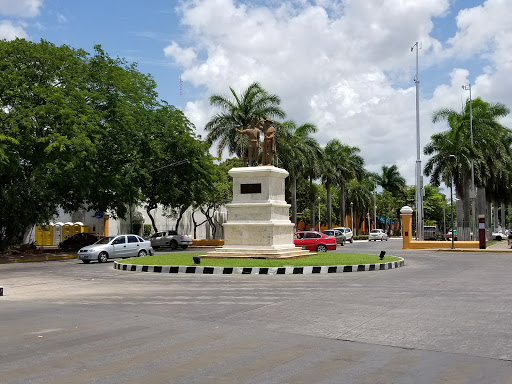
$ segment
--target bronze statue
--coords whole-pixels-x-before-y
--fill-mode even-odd
[[[257,163],[259,153],[260,141],[260,124],[256,119],[252,120],[248,129],[240,130],[236,129],[237,132],[245,134],[248,136],[248,159],[247,166],[253,166],[255,160]]]
[[[262,121],[263,123],[262,130],[264,134],[264,139],[262,155],[262,160],[261,165],[272,165],[273,157],[276,151],[276,140],[275,129],[272,125],[272,119],[266,118]]]

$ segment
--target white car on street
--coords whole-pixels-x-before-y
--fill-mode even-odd
[[[101,263],[107,262],[108,259],[115,258],[144,257],[142,256],[153,255],[153,249],[150,241],[145,240],[139,236],[131,234],[126,235],[108,236],[99,240],[94,244],[81,248],[78,252],[78,259],[82,260],[84,263],[88,263],[92,260],[96,260]]]
[[[386,233],[383,229],[373,229],[372,231],[371,229],[368,239],[369,241],[373,241],[382,240],[380,241],[386,240],[387,242],[388,238],[388,237]]]
[[[336,227],[331,229],[336,230],[337,230],[341,232],[345,235],[345,240],[351,243],[353,243],[353,233],[351,229],[347,227]]]

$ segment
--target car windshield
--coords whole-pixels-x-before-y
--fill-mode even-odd
[[[371,229],[371,233],[380,233],[380,230],[376,229],[372,230]]]
[[[95,243],[93,244],[107,244],[114,239],[114,236],[109,236],[105,237],[99,240]]]

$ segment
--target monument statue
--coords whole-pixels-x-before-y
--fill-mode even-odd
[[[276,140],[275,129],[272,125],[272,120],[266,117],[263,121],[262,119],[263,125],[261,128],[264,134],[264,139],[262,155],[262,160],[261,165],[272,165],[273,157],[276,151]]]
[[[259,153],[260,141],[260,122],[254,119],[253,119],[250,124],[249,128],[242,130],[236,129],[237,132],[245,134],[248,136],[248,153],[247,157],[248,159],[247,166],[252,167],[255,161],[257,162]]]

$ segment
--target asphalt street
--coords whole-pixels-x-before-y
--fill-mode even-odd
[[[0,265],[0,284],[5,290],[0,299],[0,383],[63,383],[305,383],[395,383],[399,384],[446,383],[512,383],[512,278],[512,254],[401,250],[401,239],[384,242],[357,242],[338,248],[337,252],[380,253],[405,257],[405,267],[391,270],[315,275],[182,275],[119,271],[113,269],[113,262],[84,264],[75,260]]]

